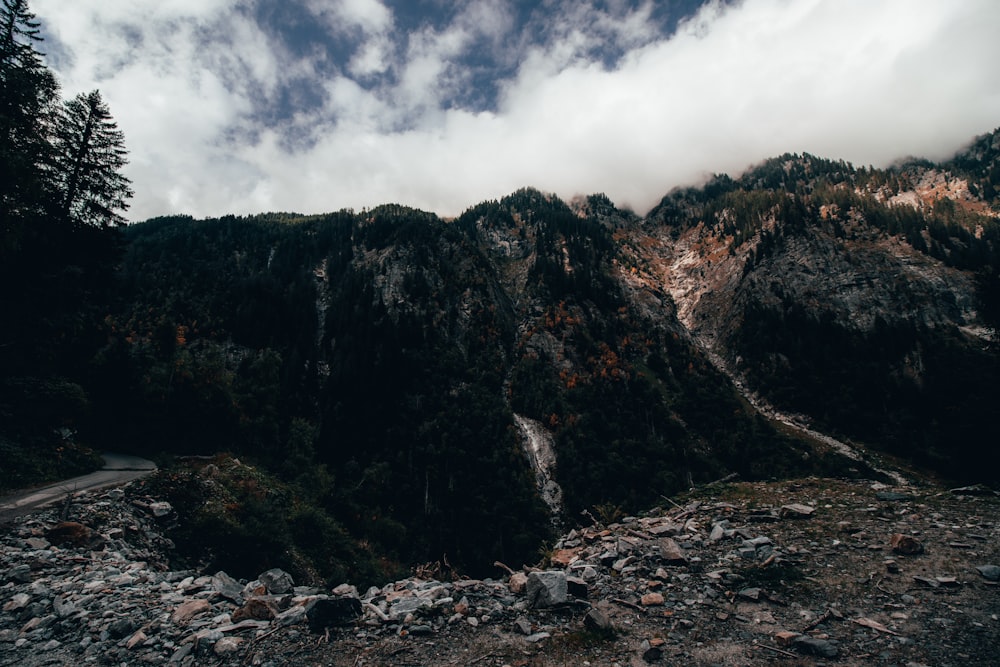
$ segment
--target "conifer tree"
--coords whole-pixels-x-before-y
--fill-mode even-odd
[[[116,226],[126,221],[121,213],[128,208],[128,200],[132,195],[129,180],[120,171],[127,163],[123,134],[117,127],[98,90],[94,90],[65,102],[55,128],[53,163],[58,194],[58,211],[61,216],[75,225],[103,228]]]
[[[28,9],[26,0],[0,0],[0,234],[0,256],[5,256],[19,246],[33,218],[39,215],[48,196],[44,166],[48,160],[49,149],[48,138],[58,97],[58,86],[52,73],[45,67],[36,45],[41,39],[38,34],[38,24]]]

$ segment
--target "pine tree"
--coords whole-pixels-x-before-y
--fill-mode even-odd
[[[5,256],[19,246],[34,217],[39,215],[47,198],[47,184],[44,166],[48,160],[49,148],[48,139],[58,98],[58,87],[55,78],[42,61],[42,54],[35,48],[40,39],[37,25],[24,0],[0,0],[0,234],[0,256]]]
[[[65,103],[56,125],[54,141],[54,158],[53,163],[58,196],[58,211],[60,216],[78,226],[105,228],[117,226],[127,221],[120,213],[128,209],[128,199],[133,195],[129,180],[120,171],[127,163],[123,134],[117,127],[98,90],[85,94],[81,94]]]

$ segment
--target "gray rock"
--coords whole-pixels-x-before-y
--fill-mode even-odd
[[[113,639],[118,640],[130,635],[134,632],[136,626],[130,618],[122,618],[111,623],[107,629],[109,637]]]
[[[551,637],[551,634],[545,631],[541,632],[535,633],[526,637],[525,640],[530,643],[537,643]]]
[[[196,651],[203,653],[210,649],[220,640],[225,636],[221,631],[214,629],[208,628],[199,631],[194,635],[194,639]]]
[[[305,607],[301,606],[294,606],[276,616],[275,621],[282,626],[287,626],[294,625],[301,622],[307,618],[307,611]]]
[[[16,593],[3,607],[3,611],[7,612],[10,611],[16,611],[24,608],[31,602],[31,596],[25,593]]]
[[[976,569],[983,577],[989,581],[1000,581],[1000,566],[989,564],[985,565],[977,566]]]
[[[293,580],[290,574],[278,568],[275,568],[262,573],[259,577],[260,582],[264,585],[268,592],[275,595],[281,595],[291,592],[294,586]]]
[[[429,599],[417,597],[409,597],[400,599],[392,604],[389,610],[389,615],[395,618],[399,618],[411,613],[413,613],[421,609],[433,606],[433,601]],[[348,600],[353,598],[344,598]]]
[[[532,634],[532,624],[527,618],[523,617],[518,617],[514,622],[514,629],[522,634],[527,636]]]
[[[794,649],[803,654],[827,658],[836,658],[839,653],[839,649],[830,641],[807,636],[799,636],[792,640],[791,644]]]
[[[188,643],[176,650],[171,657],[169,661],[171,663],[180,663],[189,656],[193,649],[193,644]]]
[[[220,571],[211,577],[214,590],[224,597],[238,604],[243,604],[243,585],[224,571]]]
[[[66,618],[75,614],[79,611],[73,602],[68,600],[63,596],[58,596],[53,601],[53,609],[59,618]]]
[[[592,608],[584,617],[583,621],[585,628],[593,632],[604,633],[613,632],[613,626],[607,615],[598,609]]]
[[[565,603],[568,598],[568,587],[565,573],[560,571],[546,571],[542,572],[531,572],[528,576],[526,595],[529,606],[536,608],[545,608]]]
[[[173,509],[169,502],[163,501],[157,501],[159,502],[154,502],[149,505],[149,509],[155,518],[162,518],[167,516],[173,512]]]
[[[667,537],[658,540],[658,544],[662,561],[670,565],[688,565],[688,560],[681,548],[673,539]]]

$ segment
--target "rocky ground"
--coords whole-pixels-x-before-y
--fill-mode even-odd
[[[170,506],[128,488],[94,493],[75,502],[14,519],[2,528],[0,568],[0,665],[126,664],[131,665],[462,665],[535,667],[565,665],[994,665],[1000,661],[1000,498],[985,489],[948,490],[927,486],[889,488],[869,482],[809,479],[792,482],[718,485],[697,491],[647,515],[576,528],[545,554],[544,562],[509,573],[498,563],[496,579],[436,581],[430,573],[360,592],[348,584],[329,590],[299,587],[280,569],[262,573],[255,582],[236,581],[224,573],[172,571],[163,526],[173,518]]]

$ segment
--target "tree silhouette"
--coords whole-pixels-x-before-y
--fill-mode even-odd
[[[94,90],[65,102],[57,123],[54,140],[54,165],[60,214],[77,225],[105,228],[126,222],[121,213],[128,208],[128,199],[133,195],[129,180],[120,171],[127,163],[123,134],[117,127],[98,90]]]
[[[49,151],[48,136],[58,97],[58,86],[53,75],[44,65],[35,45],[39,42],[38,27],[24,0],[2,0],[0,7],[0,229],[2,234],[0,257],[4,258],[21,244],[33,217],[40,213],[47,196],[44,168]]]

